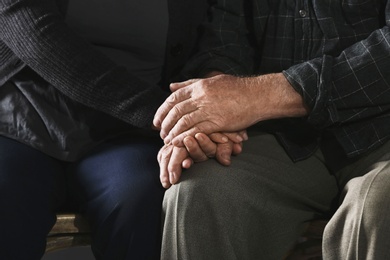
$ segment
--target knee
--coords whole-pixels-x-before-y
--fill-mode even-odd
[[[388,197],[388,192],[390,189],[390,167],[386,167],[386,169],[377,170],[367,174],[367,176],[363,176],[363,180],[359,186],[358,184],[357,195],[357,200],[361,205],[366,213],[377,214],[381,213],[385,213],[384,211],[390,210],[390,207],[388,207],[390,201]]]
[[[144,207],[153,207],[161,206],[164,190],[161,185],[150,179],[141,178],[129,183],[124,182],[116,183],[110,183],[97,199],[97,200],[101,200],[101,206],[105,205],[106,206],[111,209],[115,206],[122,211],[130,211],[136,212],[140,210]]]
[[[370,226],[373,224],[377,227],[381,223],[383,223],[386,218],[383,216],[390,216],[390,206],[389,208],[390,200],[387,193],[390,188],[390,163],[385,162],[378,164],[377,168],[363,176],[350,180],[347,184],[345,188],[346,195],[340,209],[350,218],[356,218],[356,221],[360,223],[365,223]]]
[[[324,233],[324,257],[335,259],[361,259],[357,256],[373,259],[379,258],[383,260],[383,256],[378,257],[377,254],[383,251],[384,248],[388,248],[388,235],[390,232],[390,210],[387,192],[390,188],[390,168],[388,162],[381,162],[376,165],[375,169],[360,177],[357,177],[349,181],[344,188],[345,195],[340,206],[326,227]]]
[[[237,194],[241,194],[238,190],[240,186],[239,182],[235,178],[236,174],[231,174],[226,167],[220,165],[216,162],[210,160],[210,161],[195,165],[185,172],[183,172],[180,181],[166,190],[164,197],[163,208],[165,212],[169,211],[174,212],[195,212],[192,214],[199,214],[196,212],[205,212],[217,208],[222,212],[226,206],[226,211],[230,208],[231,204],[238,200],[230,199]],[[230,201],[230,206],[227,205],[226,201]]]

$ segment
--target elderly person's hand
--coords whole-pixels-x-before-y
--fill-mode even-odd
[[[193,137],[189,136],[184,139],[184,146],[175,146],[171,144],[167,144],[161,148],[158,154],[158,160],[160,167],[160,180],[164,188],[168,188],[179,181],[183,168],[186,169],[190,167],[195,162],[201,162],[209,159],[210,158],[215,158],[220,164],[228,166],[231,162],[231,155],[238,155],[242,150],[242,141],[247,140],[247,135],[245,130],[238,133],[213,133],[208,136],[202,133],[198,133]]]
[[[207,134],[224,131],[229,132],[245,129],[259,121],[270,119],[285,117],[302,116],[307,114],[307,109],[303,102],[303,98],[294,90],[282,73],[252,77],[239,77],[227,75],[218,75],[210,78],[189,80],[184,82],[171,84],[172,93],[160,107],[155,116],[154,125],[161,129],[160,134],[166,144],[171,142],[175,145],[180,145],[185,137],[194,135],[201,132]]]

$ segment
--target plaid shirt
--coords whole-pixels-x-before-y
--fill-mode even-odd
[[[331,132],[336,138],[346,154],[350,157],[361,154],[378,146],[388,140],[390,133],[390,33],[390,1],[370,0],[243,0],[218,0],[213,10],[213,22],[207,25],[204,40],[199,54],[188,66],[189,73],[200,74],[210,70],[217,70],[236,75],[262,74],[276,72],[282,72],[296,90],[300,93],[311,110],[308,118],[278,120],[274,130],[293,159],[297,160],[305,158],[315,150],[323,132]]]

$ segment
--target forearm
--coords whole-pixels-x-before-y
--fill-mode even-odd
[[[30,1],[26,0],[0,0],[0,25],[2,29],[0,33],[1,39],[16,56],[65,95],[83,104],[111,115],[136,126],[144,127],[150,125],[154,112],[167,95],[157,88],[150,86],[114,63],[92,47],[89,43],[77,35],[67,27],[53,0]]]
[[[249,90],[249,94],[254,96],[253,103],[254,107],[253,109],[254,113],[257,113],[258,121],[265,121],[263,120],[291,117],[302,117],[307,115],[309,110],[304,102],[303,98],[290,84],[282,73],[277,73],[273,74],[268,74],[255,77],[243,78],[243,80],[247,81],[246,85]],[[255,101],[261,100],[265,103]]]

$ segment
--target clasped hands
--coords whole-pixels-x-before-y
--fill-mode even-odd
[[[242,142],[247,140],[246,127],[254,123],[255,119],[250,117],[251,103],[245,100],[246,95],[242,95],[244,82],[242,78],[225,75],[219,75],[210,78],[189,80],[184,82],[171,84],[172,93],[160,107],[156,113],[154,120],[154,126],[160,129],[160,135],[165,144],[158,154],[158,160],[160,167],[160,179],[163,186],[167,188],[179,181],[183,168],[188,168],[195,162],[200,162],[210,158],[214,158],[223,165],[229,165],[231,155],[239,154],[242,150]]]
[[[205,160],[209,157],[215,157],[221,163],[227,166],[230,162],[230,155],[240,153],[242,148],[242,141],[247,139],[245,129],[258,122],[273,119],[288,117],[302,117],[308,115],[310,109],[305,103],[303,97],[295,90],[282,73],[275,73],[249,77],[241,77],[221,74],[203,79],[194,79],[179,83],[171,84],[172,93],[160,107],[157,111],[153,123],[160,131],[160,135],[166,145],[161,150],[158,156],[158,160],[160,164],[160,178],[164,187],[168,187],[179,180],[182,168],[189,168],[193,161],[200,161]]]

